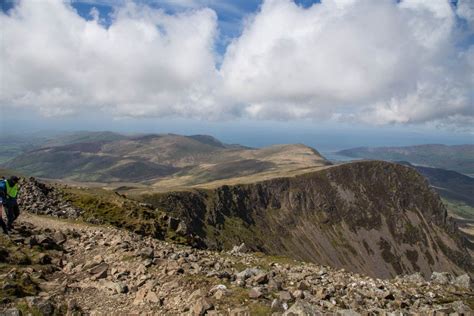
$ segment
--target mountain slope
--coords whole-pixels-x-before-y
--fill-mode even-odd
[[[340,151],[336,154],[356,158],[396,161],[407,161],[413,164],[452,170],[468,175],[474,175],[474,145],[471,144],[450,146],[433,144],[434,145],[424,145],[400,147],[380,147],[372,148],[364,147],[354,148]]]
[[[321,167],[330,164],[316,150],[303,145],[281,145],[258,149],[254,149],[236,145],[227,145],[210,136],[202,135],[184,136],[171,134],[163,135],[152,134],[148,135],[125,136],[104,132],[102,133],[73,135],[50,143],[51,146],[45,146],[22,154],[4,164],[6,168],[18,170],[27,174],[40,177],[90,182],[100,182],[107,183],[120,182],[153,184],[153,189],[158,190],[191,186],[215,181],[246,177],[248,181],[267,178],[311,167]]]
[[[462,174],[454,171],[428,167],[419,166],[415,166],[405,162],[400,162],[400,163],[416,169],[420,173],[427,178],[430,183],[439,194],[444,198],[462,202],[474,208],[474,178]]]
[[[293,177],[279,178],[256,183],[230,186],[225,185],[211,190],[196,190],[144,195],[143,200],[185,221],[190,232],[199,236],[208,247],[220,249],[244,242],[252,248],[266,253],[284,255],[297,259],[338,267],[379,277],[386,277],[418,271],[427,276],[434,270],[458,272],[464,270],[473,273],[472,258],[466,248],[468,242],[456,233],[447,217],[447,212],[440,199],[429,187],[424,178],[411,168],[391,163],[366,161],[339,165]]]
[[[86,225],[80,222],[65,221],[23,213],[19,219],[17,232],[9,240],[0,233],[0,314],[5,315],[139,315],[269,315],[276,312],[280,315],[312,315],[327,314],[356,315],[393,313],[416,314],[434,314],[440,311],[469,315],[474,307],[473,294],[467,275],[455,277],[446,273],[435,273],[428,283],[418,274],[387,280],[383,280],[312,264],[298,262],[282,257],[271,257],[242,251],[227,253],[198,250],[141,236],[108,226]]]
[[[428,282],[418,273],[385,280],[331,267],[293,260],[289,258],[250,252],[245,245],[236,246],[229,252],[202,250],[175,243],[182,243],[187,230],[183,222],[146,204],[128,199],[122,195],[101,189],[70,188],[59,185],[45,184],[30,178],[21,180],[22,190],[19,201],[23,211],[10,238],[6,238],[0,232],[0,314],[15,315],[116,314],[154,314],[158,315],[193,314],[267,315],[275,313],[286,315],[311,315],[328,314],[355,315],[395,313],[412,314],[454,313],[470,315],[474,306],[472,284],[469,276],[440,271],[432,273]],[[385,174],[395,178],[391,169],[384,165]],[[347,172],[335,167],[347,178]],[[330,181],[338,179],[334,173]]]

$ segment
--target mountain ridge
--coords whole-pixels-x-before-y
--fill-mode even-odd
[[[455,225],[448,220],[446,209],[437,195],[428,186],[426,180],[411,168],[384,162],[364,161],[332,166],[312,173],[262,181],[251,184],[225,185],[211,190],[195,189],[186,191],[144,195],[142,200],[183,220],[190,231],[202,238],[207,247],[223,250],[243,241],[254,250],[272,254],[286,255],[296,259],[331,265],[381,277],[418,271],[428,275],[434,266],[458,270],[461,266],[472,274],[472,257],[465,248],[470,242],[456,232]],[[450,234],[457,237],[451,239]]]
[[[330,165],[316,150],[302,144],[290,145],[278,145],[257,149],[233,144],[229,145],[221,142],[212,136],[204,135],[183,136],[174,134],[149,134],[118,137],[117,134],[99,133],[85,136],[78,136],[72,139],[93,139],[93,142],[80,142],[60,141],[51,143],[22,154],[1,166],[39,177],[87,182],[100,182],[104,183],[121,182],[130,182],[152,184],[154,189],[182,186],[188,186],[232,178],[256,176],[270,177],[274,173],[312,167]],[[160,186],[160,182],[166,183]]]

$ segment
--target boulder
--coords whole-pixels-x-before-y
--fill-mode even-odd
[[[433,272],[431,276],[431,282],[436,283],[434,284],[446,285],[450,283],[453,278],[451,274],[447,272]]]
[[[184,221],[180,221],[177,227],[175,232],[179,235],[184,236],[188,234],[188,227]]]
[[[232,254],[246,253],[250,251],[249,250],[245,243],[243,243],[239,245],[235,245],[229,253]]]
[[[422,273],[417,272],[416,273],[409,275],[404,276],[403,279],[404,280],[408,282],[418,284],[416,283],[421,283],[425,282],[425,280],[421,274]]]
[[[118,282],[109,281],[105,281],[103,284],[103,287],[111,291],[116,294],[127,293],[128,291],[128,286],[122,283]]]
[[[471,285],[471,280],[468,274],[464,274],[455,278],[452,282],[452,284],[460,288],[465,289],[470,289]]]
[[[53,238],[58,245],[61,245],[65,243],[67,239],[66,235],[65,235],[60,231],[56,231],[53,236]]]
[[[41,314],[45,316],[54,315],[55,309],[54,305],[49,301],[44,301],[46,302],[42,302],[37,305],[37,308]]]
[[[263,293],[261,289],[257,287],[253,287],[249,292],[249,297],[253,299],[257,299],[263,296]]]
[[[207,299],[205,298],[201,298],[196,301],[192,308],[192,315],[200,316],[203,315],[209,310],[213,308],[213,304]]]
[[[140,249],[138,253],[142,258],[147,259],[153,259],[154,255],[154,249],[150,247],[146,247],[141,249]]]
[[[157,304],[161,302],[160,298],[158,296],[155,292],[149,291],[146,296],[145,299],[146,301],[150,303]]]
[[[107,263],[103,262],[96,265],[88,270],[90,274],[91,274],[97,279],[105,278],[107,275],[107,271],[108,273],[109,266]]]
[[[298,300],[282,315],[287,316],[300,316],[319,315],[320,313],[316,306],[302,300]]]
[[[293,297],[292,296],[290,292],[286,291],[280,291],[278,294],[280,300],[284,302],[288,302],[288,301],[292,300]]]
[[[255,268],[246,268],[246,269],[236,274],[236,279],[245,280],[249,278],[262,272],[263,272],[262,270]]]
[[[271,304],[271,311],[274,312],[281,313],[285,312],[288,308],[288,306],[286,302],[282,302],[282,301],[278,299],[274,299]]]
[[[10,308],[3,311],[0,311],[0,316],[22,316],[22,314],[20,310],[16,308]]]

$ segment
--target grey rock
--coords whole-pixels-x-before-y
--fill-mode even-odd
[[[285,312],[285,311],[288,307],[287,303],[283,302],[278,299],[274,299],[271,304],[271,311],[274,312],[281,312],[279,313]]]
[[[37,307],[41,314],[45,316],[54,315],[55,308],[53,304],[49,301],[45,301],[38,304]]]
[[[246,253],[250,251],[249,250],[245,243],[242,243],[242,244],[234,246],[230,252],[232,254]]]
[[[287,316],[304,316],[321,315],[316,306],[302,300],[298,300],[282,315]]]
[[[209,310],[213,308],[213,304],[207,299],[205,298],[201,298],[196,301],[192,308],[193,315],[203,315]]]
[[[263,293],[261,289],[257,287],[253,287],[249,292],[249,297],[253,299],[257,299],[263,296]]]
[[[183,236],[187,234],[188,232],[188,227],[184,221],[180,221],[177,228],[176,229],[176,234],[178,234]]]
[[[3,311],[0,311],[0,316],[22,316],[22,314],[20,310],[16,308],[10,308]]]
[[[236,279],[245,280],[249,278],[262,272],[263,272],[262,270],[255,268],[248,268],[236,274]]]
[[[103,285],[105,288],[113,292],[114,293],[120,294],[123,293],[127,293],[128,291],[128,286],[122,283],[118,282],[109,281],[105,281]]]
[[[415,283],[421,283],[425,282],[425,280],[421,274],[422,273],[417,272],[416,273],[409,275],[404,276],[403,279],[404,280],[408,282]]]
[[[447,272],[433,272],[431,276],[431,282],[436,283],[434,284],[446,285],[450,283],[450,282],[453,278],[451,274]]]
[[[109,266],[107,263],[103,262],[102,262],[89,269],[89,273],[93,275],[97,279],[105,278],[107,275],[107,271],[108,273]]]
[[[153,248],[149,247],[146,247],[139,250],[139,254],[142,258],[147,259],[152,259],[154,256],[154,252]]]
[[[292,300],[293,298],[290,292],[286,291],[280,291],[278,294],[280,300],[284,302],[287,302]]]
[[[471,280],[468,274],[464,274],[455,278],[452,282],[452,284],[460,288],[465,289],[470,289],[471,285]]]

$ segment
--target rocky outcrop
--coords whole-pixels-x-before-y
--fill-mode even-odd
[[[20,182],[21,189],[19,197],[19,204],[21,209],[28,212],[36,214],[55,216],[54,217],[76,219],[81,215],[82,211],[81,209],[74,206],[65,199],[59,190],[52,186],[50,186],[38,181],[35,178],[31,177],[27,179],[25,178]]]
[[[419,271],[426,279],[435,271],[449,271],[456,274],[473,273],[472,259],[465,248],[467,241],[457,233],[457,229],[447,216],[447,212],[438,196],[428,185],[425,179],[411,168],[386,162],[364,161],[340,165],[294,177],[273,179],[252,184],[225,186],[212,190],[192,190],[150,195],[145,195],[143,199],[158,209],[184,221],[188,230],[199,236],[208,248],[215,249],[229,249],[243,242],[253,250],[346,269],[384,278]]]

